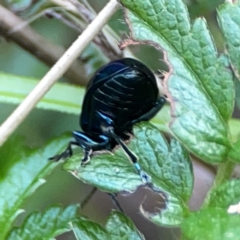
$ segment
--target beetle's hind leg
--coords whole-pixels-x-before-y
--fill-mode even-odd
[[[143,171],[139,163],[138,162],[138,158],[125,144],[120,137],[115,134],[113,127],[109,127],[108,130],[108,134],[117,141],[119,145],[123,148],[126,154],[127,154],[134,165],[135,168],[139,174],[143,182],[146,183],[151,182],[151,178]]]
[[[147,175],[142,169],[138,162],[138,159],[136,155],[127,147],[123,141],[119,136],[115,134],[114,127],[114,123],[111,119],[100,112],[96,111],[97,116],[98,116],[102,123],[102,124],[101,128],[104,134],[105,135],[110,137],[114,139],[124,150],[127,155],[130,159],[134,165],[135,168],[139,174],[141,178],[144,183],[149,182],[151,182],[150,176]]]
[[[60,154],[54,156],[48,159],[51,160],[58,161],[62,159],[65,159],[71,156],[72,156],[72,145],[80,145],[76,142],[72,141],[70,141],[65,151],[64,151]]]

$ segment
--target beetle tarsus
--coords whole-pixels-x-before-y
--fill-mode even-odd
[[[86,164],[90,161],[90,156],[92,152],[92,149],[85,149],[84,154],[84,156],[82,160],[81,161],[81,166],[82,166]]]
[[[125,152],[129,157],[134,165],[134,166],[141,178],[144,183],[148,183],[151,182],[151,178],[142,170],[140,165],[139,165],[137,156],[128,148],[125,144],[114,132],[113,128],[111,127],[109,127],[109,132],[114,139],[119,143],[124,150]]]
[[[148,175],[142,170],[140,165],[138,165],[140,164],[136,162],[135,164],[134,162],[134,166],[137,171],[139,174],[143,183],[147,183],[151,182],[151,177]]]
[[[64,151],[60,154],[54,156],[50,158],[49,159],[49,160],[58,161],[62,159],[65,159],[72,156],[72,149],[71,145],[79,145],[75,142],[72,141],[70,142],[69,143],[65,151]]]
[[[140,170],[139,174],[143,183],[151,183],[151,177],[148,175],[142,170]]]
[[[72,154],[73,153],[68,150],[70,149],[66,149],[65,151],[60,154],[54,156],[50,158],[49,159],[49,160],[58,161],[62,159],[65,159],[71,156]]]

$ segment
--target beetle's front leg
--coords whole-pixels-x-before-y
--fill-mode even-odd
[[[89,136],[88,136],[84,133],[78,131],[74,131],[73,134],[74,137],[78,145],[82,148],[84,152],[84,156],[81,161],[81,165],[83,165],[89,162],[90,161],[90,157],[93,151],[101,150],[107,148],[109,143],[109,138],[105,136],[101,135],[97,137],[98,138],[93,140],[93,138]]]

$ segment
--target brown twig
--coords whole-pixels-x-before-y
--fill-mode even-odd
[[[113,14],[117,10],[119,6],[118,2],[115,0],[110,0],[109,2],[83,32],[58,61],[50,70],[41,80],[37,85],[31,92],[0,127],[0,147],[7,139],[22,122],[39,101],[48,91],[53,85],[67,70],[71,66],[74,61],[82,52],[85,48],[102,28]]]
[[[21,19],[17,16],[2,6],[0,4],[0,34],[4,36],[5,38],[13,41],[32,54],[49,66],[54,65],[57,61],[63,54],[65,51],[62,47],[55,45],[48,41],[36,32]],[[66,77],[70,79],[74,83],[85,85],[87,84],[87,80],[86,73],[85,69],[79,60],[76,60],[69,69],[66,73]],[[21,27],[15,27],[17,26],[23,26]]]
[[[76,8],[78,13],[83,19],[86,23],[90,23],[94,18],[95,16],[96,15],[89,11],[91,10],[86,8],[84,4],[81,3],[76,0],[69,0],[69,2],[73,4]]]
[[[95,188],[94,186],[91,190],[84,198],[81,202],[80,207],[81,205],[81,209],[83,209],[88,203],[96,192],[97,190],[96,186]]]
[[[110,30],[108,26],[105,26],[103,30],[104,31],[99,32],[98,34],[93,41],[96,45],[100,47],[105,56],[112,60],[118,59],[123,57],[123,53],[117,46],[117,39],[114,40],[115,44],[110,42],[113,40],[113,36],[110,36],[109,31]],[[93,10],[89,9],[83,4],[79,2],[76,0],[67,0],[67,4],[69,11],[81,18],[86,24],[88,24],[93,20],[96,15],[96,14]],[[62,1],[54,0],[50,0],[55,4],[60,6],[64,8],[63,2]]]
[[[107,37],[101,32],[99,32],[97,36],[93,39],[93,43],[97,46],[102,50],[103,54],[111,60],[115,60],[123,57],[123,52],[118,49],[118,48],[116,43],[115,46],[111,46]],[[83,24],[78,24],[78,22],[75,22],[69,19],[67,15],[63,13],[60,13],[51,9],[47,9],[49,10],[45,10],[45,14],[48,16],[54,17],[63,23],[67,26],[75,30],[80,34],[83,30]],[[90,23],[91,21],[90,19],[95,18],[91,15],[87,15],[88,17],[78,15],[83,13],[76,13],[76,11],[73,13],[83,18],[84,24],[84,26]],[[84,14],[86,14],[87,10],[83,10]],[[78,9],[79,8],[75,9],[78,10]]]

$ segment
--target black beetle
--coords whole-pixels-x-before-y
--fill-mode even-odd
[[[128,139],[134,124],[141,121],[146,121],[152,118],[162,107],[166,101],[164,97],[160,97],[155,77],[149,68],[142,63],[134,59],[128,58],[124,58],[109,63],[98,70],[89,82],[83,103],[82,112],[80,118],[80,126],[84,132],[73,131],[73,136],[75,140],[70,142],[66,150],[62,153],[49,159],[58,161],[62,158],[66,158],[72,155],[72,150],[71,145],[78,145],[84,150],[84,156],[81,162],[81,166],[90,160],[90,156],[93,151],[106,149],[111,151],[118,143],[122,147],[133,163],[136,169],[139,173],[143,181],[148,181],[147,175],[142,171],[140,166],[137,162],[137,157],[129,149],[123,141]]]

